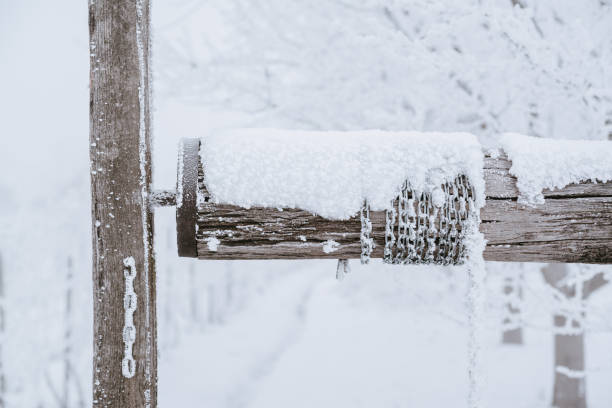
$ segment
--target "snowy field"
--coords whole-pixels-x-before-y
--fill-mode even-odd
[[[538,1],[352,1],[153,0],[154,144],[154,187],[172,189],[176,181],[176,147],[180,137],[204,137],[229,128],[272,127],[305,130],[352,130],[365,129],[472,132],[486,146],[508,131],[557,139],[607,140],[612,133],[612,14],[610,2]],[[200,261],[176,258],[174,209],[159,209],[156,214],[159,340],[159,407],[462,407],[468,405],[468,352],[467,275],[461,267],[445,268],[388,266],[377,260],[367,267],[351,261],[351,272],[342,282],[335,279],[336,261]],[[0,396],[6,407],[91,407],[92,317],[90,207],[88,147],[88,47],[87,2],[73,0],[58,2],[0,0],[0,305],[4,319],[0,335],[0,373],[6,385]],[[480,370],[484,376],[483,407],[534,408],[551,406],[554,376],[552,315],[563,307],[584,314],[586,368],[584,372],[588,408],[603,408],[612,405],[612,285],[607,284],[586,301],[560,303],[542,277],[541,265],[487,264],[486,299]],[[502,322],[508,315],[502,286],[508,277],[523,288],[518,324],[523,330],[523,345],[502,344]]]

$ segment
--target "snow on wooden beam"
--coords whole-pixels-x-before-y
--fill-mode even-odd
[[[544,190],[545,203],[537,206],[519,205],[516,178],[509,174],[511,163],[504,154],[496,158],[486,157],[484,161],[484,171],[486,187],[486,205],[482,208],[480,229],[488,243],[483,257],[490,261],[612,263],[612,182],[573,184],[554,191]],[[179,189],[183,195],[191,197],[183,205],[193,210],[186,212],[183,207],[177,219],[179,228],[179,250],[184,254],[202,259],[262,259],[359,258],[361,253],[360,234],[361,224],[359,216],[343,221],[331,220],[297,209],[253,208],[248,209],[231,205],[215,204],[206,200],[196,205],[194,190],[199,189],[200,197],[207,197],[202,166],[197,150],[185,151],[184,160],[197,160],[198,174],[197,180],[193,177],[194,169],[185,170],[185,174],[192,173],[192,177],[184,177]],[[371,257],[382,258],[385,241],[385,211],[371,211],[372,232],[371,236],[376,244]],[[183,216],[195,221],[196,225],[192,230],[193,221],[185,224]],[[339,245],[325,245],[332,240]]]

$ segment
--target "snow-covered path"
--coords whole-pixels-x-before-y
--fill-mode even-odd
[[[264,294],[259,295],[253,303],[223,326],[212,327],[208,332],[186,336],[176,348],[161,356],[160,361],[160,406],[175,406],[177,398],[187,404],[191,401],[207,401],[206,406],[223,407],[243,407],[247,406],[262,379],[274,370],[276,362],[300,337],[307,316],[308,304],[313,290],[326,276],[319,271],[288,271],[287,275],[274,281]]]
[[[298,407],[466,407],[467,383],[467,327],[462,321],[464,317],[463,288],[449,289],[439,274],[427,268],[400,269],[378,265],[363,267],[356,262],[351,263],[353,271],[342,283],[334,280],[334,264],[319,262],[315,267],[303,263],[273,280],[264,292],[254,297],[240,312],[229,318],[225,324],[201,333],[186,334],[175,348],[163,354],[160,363],[160,406],[253,408]],[[487,377],[483,406],[508,407],[546,407],[550,399],[552,381],[552,353],[541,353],[552,348],[552,335],[542,330],[526,329],[526,344],[521,347],[499,345],[499,331],[489,329],[484,347],[484,371]],[[606,386],[607,370],[590,374],[587,384],[590,407],[604,407],[598,403],[612,400],[612,391]],[[604,351],[609,336],[592,334],[588,339],[590,349]],[[593,361],[590,366],[609,366],[607,361]]]

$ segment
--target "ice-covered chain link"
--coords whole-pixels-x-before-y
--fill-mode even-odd
[[[385,239],[384,257],[386,258],[392,256],[391,248],[395,243],[394,227],[395,223],[396,213],[395,208],[392,207],[391,211],[386,211]]]
[[[373,239],[371,238],[372,226],[370,218],[370,209],[369,204],[366,199],[364,202],[360,212],[361,228],[360,234],[361,250],[361,254],[360,258],[362,264],[368,264],[369,262],[373,247]]]
[[[122,334],[124,345],[124,356],[122,362],[122,373],[125,378],[132,378],[135,374],[136,366],[136,362],[132,354],[133,345],[136,338],[136,328],[133,319],[133,314],[137,307],[137,296],[134,290],[133,282],[136,276],[136,270],[134,258],[130,256],[123,260],[124,268],[125,285],[124,300],[124,326]]]
[[[434,203],[431,193],[418,193],[412,189],[408,182],[404,182],[397,197],[391,204],[391,209],[386,211],[385,244],[383,259],[385,263],[401,264],[414,263],[431,263],[445,265],[462,263],[465,254],[464,239],[465,232],[464,223],[471,216],[471,212],[475,211],[473,190],[466,177],[461,175],[452,182],[448,182],[441,186],[443,201]]]

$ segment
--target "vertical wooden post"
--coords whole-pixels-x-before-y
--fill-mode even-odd
[[[89,0],[90,56],[90,145],[92,212],[94,320],[93,405],[97,407],[157,407],[157,369],[156,284],[153,251],[153,217],[148,204],[151,181],[150,119],[149,104],[149,61],[150,57],[149,0]]]

